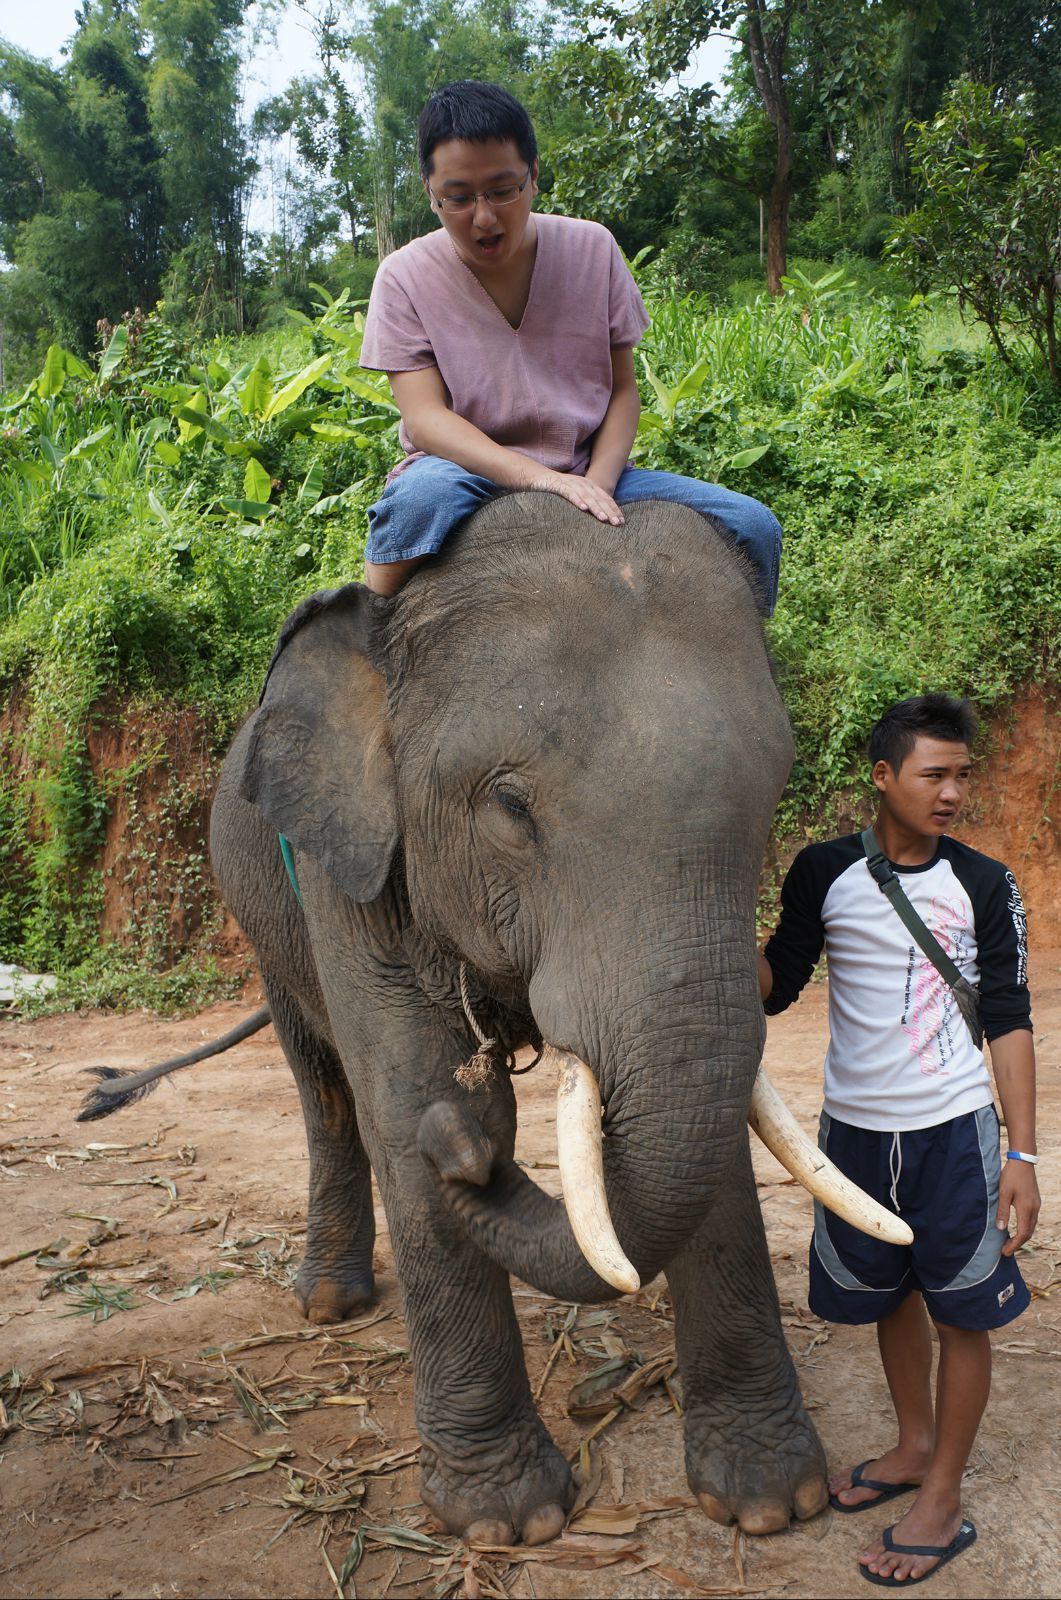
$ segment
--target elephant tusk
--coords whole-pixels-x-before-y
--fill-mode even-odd
[[[839,1170],[816,1146],[800,1126],[761,1067],[754,1086],[748,1121],[752,1129],[785,1169],[822,1204],[856,1228],[870,1236],[898,1245],[910,1245],[914,1234],[905,1222],[872,1199]]]
[[[595,1077],[587,1064],[573,1055],[546,1044],[542,1061],[556,1066],[558,1075],[556,1132],[559,1169],[565,1207],[576,1240],[587,1262],[602,1279],[623,1292],[632,1293],[640,1287],[639,1275],[622,1250],[609,1213],[603,1170],[601,1118],[601,1100]]]

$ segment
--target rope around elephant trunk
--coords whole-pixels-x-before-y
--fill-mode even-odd
[[[465,1016],[479,1044],[479,1049],[455,1070],[455,1081],[468,1091],[485,1086],[492,1078],[496,1066],[500,1065],[511,1075],[521,1075],[533,1069],[542,1059],[542,1051],[538,1051],[533,1061],[523,1068],[517,1068],[511,1052],[502,1050],[498,1038],[488,1038],[478,1021],[472,1008],[467,981],[467,964],[461,961],[459,971],[460,993]]]

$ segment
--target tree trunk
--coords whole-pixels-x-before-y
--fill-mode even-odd
[[[791,190],[791,119],[784,69],[788,35],[797,0],[786,0],[779,10],[770,13],[765,0],[747,0],[747,43],[754,78],[766,112],[774,126],[776,135],[775,167],[769,200],[768,225],[767,280],[770,294],[779,295],[783,292],[781,280],[786,270],[787,237]]]
[[[375,209],[375,228],[377,247],[377,258],[381,261],[395,249],[393,229],[393,212],[390,194],[377,186]]]
[[[382,143],[383,135],[376,131],[376,149],[374,153],[373,194],[374,221],[377,247],[377,258],[381,261],[395,249],[394,227],[394,206],[395,188],[393,166]]]
[[[341,186],[341,209],[345,211],[350,232],[354,253],[358,253],[359,246],[358,223],[358,207],[356,199],[349,184],[344,182]]]
[[[778,131],[778,151],[773,184],[769,199],[767,265],[767,286],[772,295],[779,296],[784,292],[781,280],[787,271],[787,239],[791,193],[791,164],[788,146],[788,131],[786,126],[783,145],[781,130]]]

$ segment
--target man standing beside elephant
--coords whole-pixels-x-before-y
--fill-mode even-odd
[[[782,529],[769,509],[747,495],[679,475],[636,468],[628,462],[641,411],[633,355],[650,319],[612,234],[595,222],[533,212],[539,168],[534,128],[524,107],[501,87],[464,80],[433,93],[419,118],[418,150],[425,195],[441,226],[383,260],[371,293],[360,364],[387,373],[401,416],[400,438],[406,457],[392,470],[382,497],[370,510],[365,582],[378,593],[391,596],[472,512],[504,491],[530,489],[555,493],[603,525],[623,524],[623,505],[652,500],[683,504],[710,516],[756,574],[759,608],[769,616],[776,601]]]
[[[820,1146],[845,1173],[912,1225],[915,1243],[908,1249],[872,1241],[818,1208],[811,1251],[810,1308],[829,1321],[876,1325],[881,1356],[900,1427],[896,1447],[831,1479],[831,1505],[842,1513],[862,1512],[908,1492],[918,1495],[906,1515],[860,1553],[860,1572],[870,1582],[898,1588],[922,1581],[974,1542],[977,1530],[961,1513],[961,1481],[988,1397],[991,1371],[989,1332],[1023,1313],[1030,1301],[1015,1255],[1035,1229],[1039,1206],[1035,1169],[1035,1063],[1028,993],[1025,913],[1014,877],[1005,867],[947,836],[966,802],[975,719],[970,703],[935,694],[901,702],[885,713],[870,735],[869,752],[879,804],[874,830],[806,848],[796,857],[782,890],[782,918],[760,961],[760,987],[767,1014],[777,1014],[798,998],[824,946],[830,966],[830,1032]],[[990,1079],[982,1056],[973,985],[979,983],[979,1006],[1007,1131],[1007,1154],[1002,1165]],[[931,1391],[931,1343],[927,1310],[938,1332],[940,1355],[935,1411]],[[1008,1236],[1010,1212],[1016,1213],[1016,1234]]]

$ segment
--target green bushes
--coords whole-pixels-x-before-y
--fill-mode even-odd
[[[188,353],[159,319],[132,317],[112,332],[97,371],[53,346],[38,378],[0,413],[0,678],[23,689],[17,743],[24,760],[0,781],[0,814],[8,840],[0,857],[0,956],[69,971],[92,957],[91,992],[114,989],[115,973],[96,959],[101,884],[86,870],[99,846],[108,803],[86,754],[86,734],[95,705],[127,696],[198,705],[220,746],[256,695],[281,620],[305,592],[359,575],[365,516],[396,453],[396,417],[385,382],[356,368],[362,325],[343,297],[325,297],[316,320],[300,317],[297,334],[260,339],[252,351],[218,344]],[[147,962],[163,951],[149,920],[138,916],[130,949]]]
[[[320,295],[314,319],[298,315],[285,331],[186,351],[159,320],[129,318],[94,370],[53,349],[38,380],[0,412],[0,680],[20,689],[18,728],[0,726],[0,924],[0,957],[81,970],[81,994],[126,1001],[135,993],[98,946],[99,885],[87,874],[110,803],[84,754],[92,708],[128,697],[201,707],[218,750],[256,695],[281,619],[304,594],[360,575],[368,509],[397,453],[396,417],[385,381],[356,367],[361,322],[346,298]],[[635,452],[640,463],[721,481],[770,502],[786,527],[781,599],[769,636],[797,737],[797,761],[778,823],[782,842],[813,818],[834,826],[857,796],[858,751],[868,725],[890,700],[931,686],[969,693],[991,711],[1028,680],[1055,669],[1061,632],[1061,410],[1055,392],[1016,345],[1011,368],[961,328],[949,299],[898,298],[856,290],[841,272],[792,273],[785,298],[725,308],[656,290],[652,327],[639,356],[645,410]],[[173,957],[147,917],[130,950],[155,967]],[[173,965],[173,994],[189,996],[202,964]]]

